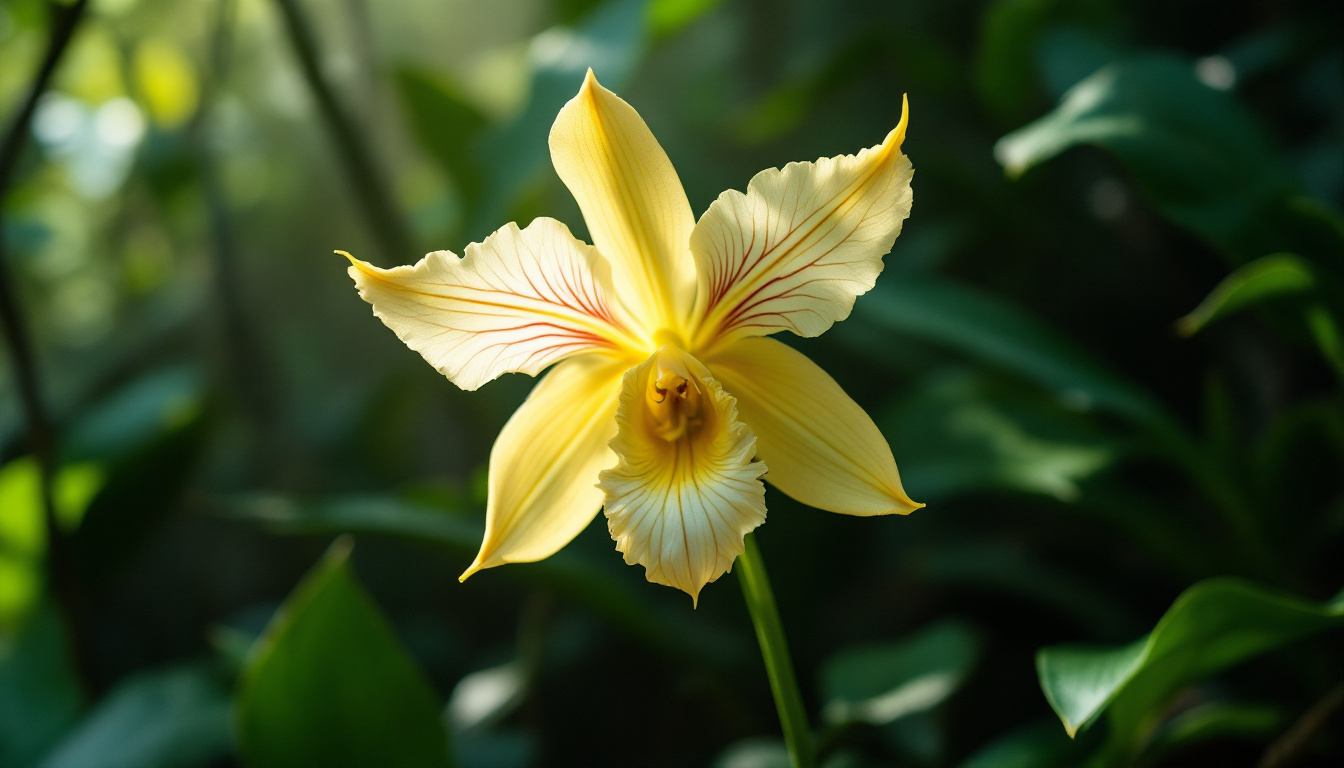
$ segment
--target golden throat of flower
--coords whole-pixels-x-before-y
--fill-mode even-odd
[[[658,436],[670,443],[697,432],[704,420],[704,395],[700,378],[691,371],[693,361],[686,353],[671,345],[665,345],[656,353],[655,368],[648,380],[646,404],[651,416],[651,425]]]

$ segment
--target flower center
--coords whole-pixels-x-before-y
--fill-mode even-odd
[[[656,353],[655,366],[650,376],[646,399],[654,430],[659,437],[670,442],[675,441],[692,432],[703,423],[703,395],[700,384],[688,368],[687,356],[675,347],[665,346]]]

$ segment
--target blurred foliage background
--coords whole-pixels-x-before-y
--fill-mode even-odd
[[[705,591],[699,608],[620,563],[601,517],[559,556],[457,580],[482,537],[485,463],[494,436],[532,384],[516,374],[469,395],[455,389],[370,316],[331,249],[343,248],[388,267],[481,238],[506,221],[553,215],[585,236],[579,211],[550,168],[545,134],[589,67],[640,111],[673,160],[696,211],[763,168],[855,151],[882,139],[909,93],[916,205],[875,289],[825,338],[788,339],[824,366],[880,423],[921,511],[907,518],[855,519],[808,510],[771,490],[762,541],[826,766],[1328,766],[1344,757],[1344,568],[1344,6],[1334,2],[723,0],[96,0],[71,4],[7,0],[0,4],[0,106],[10,129],[0,164],[7,353],[0,361],[0,766],[708,766],[762,768],[785,764],[769,690],[734,576]],[[56,31],[74,31],[30,117],[22,114]]]

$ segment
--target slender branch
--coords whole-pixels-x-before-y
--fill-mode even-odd
[[[42,397],[41,379],[28,327],[9,272],[4,235],[4,201],[13,182],[39,100],[48,87],[87,8],[88,0],[78,0],[69,6],[50,2],[51,22],[49,40],[45,55],[24,99],[0,141],[0,324],[8,347],[21,403],[25,416],[29,447],[39,466],[41,494],[47,538],[47,560],[51,588],[64,607],[69,621],[76,665],[87,681],[89,669],[83,629],[85,613],[63,533],[60,527],[54,493],[54,479],[57,468],[57,437]]]
[[[757,635],[776,705],[785,741],[793,768],[814,768],[816,760],[811,731],[789,653],[786,639],[762,556],[753,533],[745,537],[745,551],[737,560],[738,576]]]
[[[1310,745],[1317,734],[1344,704],[1344,682],[1335,686],[1313,705],[1281,736],[1270,745],[1257,765],[1257,768],[1282,768],[1295,762]]]
[[[356,123],[340,102],[321,69],[318,45],[311,26],[298,0],[275,0],[284,18],[293,49],[323,117],[369,225],[385,254],[394,263],[403,263],[414,249],[414,240],[407,223],[392,199],[389,186],[373,156]]]
[[[239,272],[238,249],[227,196],[220,174],[220,167],[211,142],[211,127],[216,105],[230,69],[237,0],[219,0],[207,63],[202,80],[202,93],[198,108],[187,131],[199,178],[211,235],[212,274],[221,324],[225,372],[258,439],[258,450],[251,452],[253,466],[265,475],[272,475],[286,464],[278,460],[280,436],[272,367],[268,364],[261,341],[248,319]]]

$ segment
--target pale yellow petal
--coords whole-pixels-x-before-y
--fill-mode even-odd
[[[694,316],[693,348],[705,348],[722,341],[786,330],[808,337],[818,335],[850,314],[856,297],[871,289],[911,207],[912,164],[901,151],[908,115],[904,110],[901,120],[881,144],[851,155],[828,158],[762,171],[751,180],[746,195],[731,189],[719,196],[697,224],[690,239],[699,277]]]
[[[803,354],[771,338],[745,338],[720,348],[704,359],[713,374],[736,399],[741,418],[757,434],[756,454],[771,467],[767,481],[794,499],[822,510],[861,516],[908,513],[924,505],[911,501],[903,490],[891,447],[866,413],[825,372]]]
[[[562,223],[541,217],[522,230],[511,222],[480,243],[467,246],[465,259],[443,250],[431,253],[415,265],[382,269],[350,257],[349,274],[376,314],[400,339],[461,388],[472,390],[508,371],[535,375],[548,366],[571,355],[598,351],[617,352],[636,343],[611,293],[609,266],[593,248],[575,239]]]
[[[694,265],[689,253],[689,238],[695,222],[683,188],[671,162],[638,113],[630,105],[599,84],[590,69],[578,95],[564,106],[551,129],[549,143],[554,167],[579,204],[596,248],[611,262],[617,293],[632,307],[639,307],[647,334],[664,327],[680,331],[694,291]]]
[[[611,444],[619,459],[617,466],[600,474],[609,529],[627,563],[644,565],[648,580],[683,590],[697,600],[702,587],[728,571],[736,557],[744,551],[744,536],[765,520],[764,488],[759,479],[766,470],[765,463],[753,460],[756,439],[749,428],[738,419],[734,400],[696,359],[667,346],[624,376],[617,418],[619,433]]]
[[[564,361],[549,372],[539,383],[497,437],[490,458],[486,532],[480,553],[461,579],[479,570],[507,563],[530,562],[546,558],[564,546],[588,524],[601,508],[603,496],[597,485],[599,471],[615,465],[617,459],[607,444],[616,435],[616,409],[622,375],[629,364],[592,354]]]

